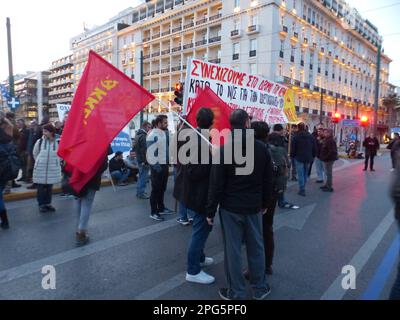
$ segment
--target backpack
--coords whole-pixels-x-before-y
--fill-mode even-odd
[[[19,171],[22,167],[22,164],[17,152],[16,148],[14,144],[10,143],[11,144],[0,144],[0,181],[8,181],[16,179],[18,177]]]
[[[271,159],[273,171],[273,191],[277,193],[282,193],[286,190],[287,182],[288,168],[288,164],[286,159],[285,152],[286,152],[284,148],[273,145],[268,145],[268,148]]]

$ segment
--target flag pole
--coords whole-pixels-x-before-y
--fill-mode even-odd
[[[189,127],[195,131],[200,137],[201,138],[211,147],[213,147],[213,144],[197,130],[185,119],[178,113],[174,111],[170,111],[174,114],[181,120]],[[164,102],[158,99],[156,99],[158,102],[168,109],[168,108]]]

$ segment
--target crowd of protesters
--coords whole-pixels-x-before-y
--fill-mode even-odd
[[[225,300],[246,299],[246,279],[250,283],[254,299],[265,299],[271,291],[266,277],[273,274],[274,240],[273,224],[276,207],[294,209],[300,208],[287,201],[286,189],[290,178],[299,184],[298,194],[305,197],[312,166],[315,164],[317,175],[316,183],[323,184],[320,191],[333,193],[333,166],[338,157],[337,145],[332,130],[319,124],[311,135],[303,122],[293,126],[286,133],[283,125],[278,124],[270,128],[266,122],[253,121],[244,110],[234,110],[230,116],[232,149],[227,152],[224,145],[218,149],[212,148],[209,132],[213,125],[214,115],[211,109],[201,108],[196,117],[197,126],[186,143],[196,143],[198,157],[206,148],[209,160],[218,152],[221,163],[205,162],[199,158],[193,163],[181,164],[178,158],[174,166],[175,181],[173,194],[177,201],[179,214],[177,222],[183,225],[192,225],[192,234],[188,245],[186,281],[199,284],[210,284],[215,282],[215,278],[204,271],[204,267],[213,265],[214,260],[205,254],[206,243],[215,223],[215,216],[219,214],[224,246],[227,287],[219,290],[220,297]],[[74,197],[77,219],[76,241],[79,246],[89,242],[88,230],[89,220],[96,193],[100,189],[102,176],[107,169],[118,186],[124,186],[131,177],[137,182],[136,198],[149,201],[149,217],[157,221],[164,221],[164,216],[176,213],[165,205],[164,198],[170,174],[170,145],[176,141],[169,133],[167,116],[160,115],[152,123],[144,122],[136,134],[129,156],[125,160],[121,151],[115,153],[110,149],[106,152],[102,166],[78,194],[66,187],[63,191]],[[0,210],[1,228],[6,229],[10,227],[3,197],[11,188],[21,187],[16,182],[30,183],[29,189],[37,189],[38,210],[42,213],[57,211],[52,205],[53,186],[67,180],[69,175],[57,153],[59,141],[63,133],[64,122],[50,123],[47,116],[39,125],[35,120],[26,125],[23,119],[16,120],[13,113],[0,114],[0,156],[14,152],[7,148],[13,146],[19,159],[20,177],[17,181],[0,179]],[[241,148],[240,153],[246,157],[248,143],[252,144],[254,166],[251,174],[239,175],[236,171],[243,166],[232,157],[236,148]],[[380,146],[372,134],[363,141],[366,149],[365,171],[370,164],[370,170],[374,171],[374,159]],[[148,162],[148,150],[156,144],[163,146],[165,159],[154,163]],[[390,145],[394,171],[399,156],[400,140],[398,136]],[[399,205],[398,186],[394,184],[392,195],[395,200],[397,218]],[[248,269],[244,267],[241,247],[246,245]],[[255,139],[249,141],[244,138],[249,130],[253,130]],[[178,155],[185,142],[179,141],[176,146]],[[188,128],[183,121],[177,132]],[[145,192],[150,182],[151,186],[150,196]],[[224,161],[227,156],[234,162]],[[156,157],[161,149],[156,148]],[[108,161],[110,154],[115,155]]]

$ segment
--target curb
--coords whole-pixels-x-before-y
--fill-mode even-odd
[[[3,196],[5,202],[17,201],[35,198],[37,193],[36,190],[29,190],[29,191],[13,193],[7,194]],[[62,190],[60,186],[58,186],[53,188],[53,195],[62,193]],[[102,186],[110,186],[112,183],[108,180],[102,180],[101,185]]]

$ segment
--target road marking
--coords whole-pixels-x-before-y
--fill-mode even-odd
[[[73,249],[51,256],[25,264],[12,268],[6,270],[0,271],[0,284],[6,283],[32,274],[37,272],[41,272],[42,266],[49,265],[56,266],[62,264],[84,257],[112,248],[138,239],[170,228],[178,225],[175,219],[172,219],[164,222],[149,226],[130,232],[107,239],[96,242],[83,247]]]
[[[398,234],[386,253],[384,258],[378,268],[374,276],[370,282],[367,288],[361,297],[361,300],[377,300],[380,296],[389,276],[391,275],[398,258],[400,240],[400,236]]]
[[[315,208],[317,204],[312,204],[300,209],[290,211],[276,215],[275,219],[274,228],[276,232],[283,227],[288,227],[300,231],[304,226],[307,220]],[[182,272],[138,295],[132,299],[139,300],[153,300],[157,299],[171,291],[186,283],[186,272]],[[214,259],[214,265],[224,262],[224,252],[222,251],[213,257]]]
[[[379,225],[374,231],[363,245],[358,251],[347,265],[354,266],[359,275],[376,249],[379,244],[394,222],[394,213],[392,209],[383,219]],[[339,300],[343,299],[347,291],[343,289],[341,284],[344,275],[340,273],[336,279],[322,296],[320,299],[323,300]]]

